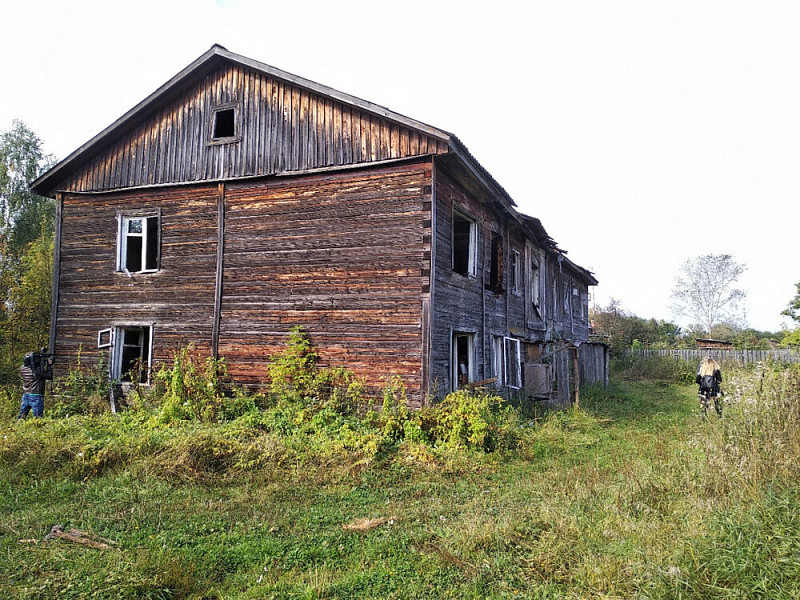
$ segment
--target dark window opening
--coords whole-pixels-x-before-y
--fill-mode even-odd
[[[459,214],[453,213],[453,270],[461,275],[466,276],[473,274],[474,270],[473,266],[474,262],[474,222]]]
[[[227,138],[235,136],[235,112],[233,108],[230,108],[216,111],[214,120],[213,139]]]
[[[150,327],[122,327],[118,329],[117,339],[119,344],[118,353],[118,360],[115,371],[116,379],[122,382],[129,382],[148,383],[150,358]]]
[[[138,217],[122,217],[121,234],[119,249],[118,270],[132,273],[151,272],[159,270],[160,228],[159,215]]]
[[[521,373],[520,341],[512,338],[505,338],[505,350],[504,354],[505,362],[504,366],[505,380],[505,384],[509,387],[517,389],[522,388]]]
[[[490,275],[488,287],[497,292],[503,291],[503,273],[504,263],[503,240],[501,235],[493,233],[491,243],[491,256]]]
[[[142,269],[142,237],[135,237],[129,236],[127,240],[127,249],[125,267],[127,270],[133,273],[140,272]]]
[[[145,260],[145,270],[158,270],[159,238],[158,232],[159,230],[159,219],[157,216],[147,217],[146,222],[148,234],[146,237]]]
[[[453,389],[459,389],[469,384],[472,380],[473,373],[472,356],[472,343],[474,338],[474,334],[454,333],[452,342],[453,350]]]

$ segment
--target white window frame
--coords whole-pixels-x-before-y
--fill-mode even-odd
[[[153,273],[160,270],[161,262],[160,250],[161,242],[161,215],[160,210],[142,211],[119,213],[117,218],[118,222],[117,247],[117,271],[128,273]],[[127,267],[128,247],[128,240],[132,237],[141,237],[141,269],[136,271],[129,271]],[[156,235],[156,246],[155,267],[147,268],[147,255],[150,237]],[[130,222],[137,220],[142,221],[142,234],[128,232]],[[150,218],[156,218],[155,232],[150,231],[148,224]]]
[[[503,341],[504,351],[504,386],[514,389],[520,389],[522,385],[521,354],[521,349],[520,340],[515,338],[505,337]],[[514,371],[512,373],[507,367],[509,363],[510,358],[513,362]],[[512,354],[511,358],[508,354]]]
[[[507,387],[513,389],[521,389],[522,385],[522,369],[521,344],[519,339],[503,336],[494,336],[493,341],[493,369],[495,377],[497,377],[497,385],[501,387]],[[514,367],[513,372],[510,372],[509,365],[509,354],[513,355],[511,358]]]
[[[497,335],[493,336],[492,343],[493,374],[496,379],[496,386],[501,387],[504,385],[504,336]]]
[[[467,337],[467,351],[468,371],[466,374],[468,384],[475,381],[475,332],[453,331],[451,337],[451,390],[456,392],[459,388],[458,350],[457,337]]]
[[[477,273],[477,222],[475,218],[464,212],[454,208],[453,211],[453,217],[451,223],[451,267],[454,272],[460,275],[475,278]],[[468,221],[470,225],[468,247],[467,271],[466,275],[455,270],[455,223],[456,217]]]
[[[123,376],[122,369],[122,362],[124,351],[124,331],[132,329],[148,330],[147,351],[147,381],[140,381],[140,385],[149,385],[151,377],[152,369],[153,333],[153,328],[152,324],[131,323],[116,325],[113,329],[113,339],[111,369],[111,379],[114,381],[121,381]],[[143,346],[139,346],[142,352],[144,350]]]
[[[97,336],[97,346],[99,349],[106,348],[113,346],[114,340],[114,328],[106,328],[98,331]]]

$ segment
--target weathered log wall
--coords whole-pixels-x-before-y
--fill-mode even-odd
[[[422,307],[430,285],[431,165],[426,161],[374,170],[275,179],[229,185],[224,188],[224,244],[218,354],[228,360],[230,375],[240,383],[261,383],[265,378],[267,356],[285,346],[290,329],[297,324],[307,330],[326,364],[346,366],[377,388],[389,375],[401,375],[414,402],[421,401],[422,361]],[[96,360],[97,332],[114,324],[152,324],[154,364],[168,359],[174,349],[194,341],[202,352],[211,353],[212,345],[217,249],[219,187],[205,185],[109,194],[65,196],[62,212],[61,264],[56,335],[57,370],[75,364],[80,346],[85,364]],[[116,271],[117,212],[149,208],[161,209],[161,269],[155,273],[127,275]]]
[[[443,168],[437,168],[435,180],[435,251],[433,315],[436,326],[433,330],[431,362],[432,390],[441,394],[452,389],[452,348],[453,332],[474,335],[474,380],[483,380],[497,376],[493,369],[493,339],[499,335],[534,343],[562,340],[583,341],[588,339],[587,285],[560,263],[558,255],[542,252],[520,226],[497,209],[491,199],[477,197],[458,181],[458,176]],[[453,270],[453,211],[473,219],[477,228],[477,263],[474,275],[462,275]],[[559,356],[554,359],[553,376],[562,384],[555,393],[561,402],[568,402],[572,367],[568,357]],[[541,317],[530,305],[532,301],[530,261],[534,252],[539,256],[542,279],[540,290]],[[492,236],[500,236],[502,245],[502,279],[500,287],[491,287]],[[514,250],[520,253],[519,285],[515,292],[512,282],[512,254]]]
[[[451,390],[452,337],[454,332],[474,335],[474,380],[493,378],[492,357],[493,336],[509,336],[525,340],[542,339],[542,332],[529,330],[526,323],[526,304],[528,297],[525,266],[521,263],[519,293],[514,292],[511,282],[511,254],[514,249],[520,252],[520,260],[524,262],[526,242],[523,232],[486,202],[467,192],[448,171],[439,168],[436,173],[435,250],[433,317],[435,325],[432,338],[431,371],[432,391],[440,394]],[[477,229],[477,250],[475,275],[465,276],[455,272],[452,265],[453,231],[453,211],[473,218]],[[490,285],[492,254],[492,234],[502,237],[503,268],[501,285],[496,289]]]
[[[344,366],[367,379],[369,385],[379,387],[389,375],[400,375],[416,403],[421,399],[422,339],[422,302],[429,288],[431,167],[429,162],[377,170],[268,180],[257,184],[232,184],[226,188],[225,251],[220,354],[228,358],[232,375],[243,382],[263,379],[266,356],[282,348],[293,325],[307,330],[326,364]]]
[[[69,191],[95,191],[164,184],[229,179],[358,164],[447,152],[447,142],[427,135],[384,118],[239,65],[225,64],[177,99],[144,120],[57,185],[57,189]],[[214,108],[231,104],[236,112],[235,140],[223,143],[212,141]]]
[[[80,349],[84,365],[97,361],[97,332],[113,325],[126,324],[149,324],[154,326],[154,354],[164,357],[168,349],[194,342],[205,351],[210,350],[214,299],[215,259],[217,236],[217,186],[201,186],[96,195],[65,195],[63,202],[60,247],[60,266],[56,323],[56,371],[63,373],[67,366],[75,364]],[[141,209],[161,210],[161,269],[154,273],[128,275],[116,270],[118,214]]]

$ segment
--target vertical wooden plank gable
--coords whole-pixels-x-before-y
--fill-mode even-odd
[[[164,106],[69,175],[62,184],[67,191],[97,191],[199,181],[211,181],[316,169],[331,166],[356,164],[448,152],[447,143],[430,138],[424,134],[297,86],[239,66],[229,65],[207,75],[179,98]],[[237,140],[231,143],[210,143],[215,106],[236,102]]]

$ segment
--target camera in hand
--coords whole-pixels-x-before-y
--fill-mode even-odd
[[[24,365],[33,369],[40,368],[47,363],[52,362],[52,353],[47,352],[47,348],[41,348],[39,351],[27,353],[24,358]]]

